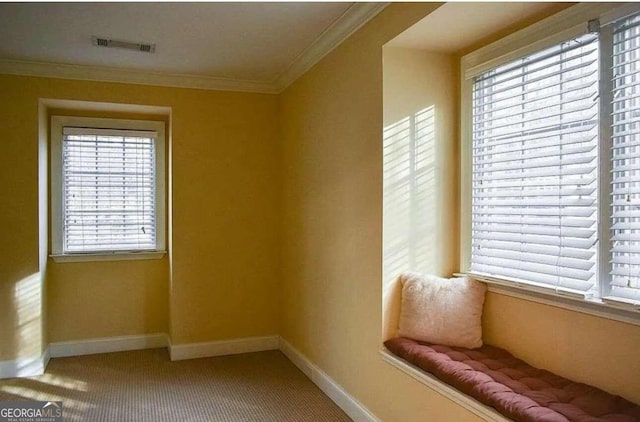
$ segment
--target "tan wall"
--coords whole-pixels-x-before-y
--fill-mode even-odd
[[[476,420],[474,416],[380,359],[382,308],[382,133],[383,123],[382,92],[382,45],[435,8],[436,4],[392,4],[281,94],[281,115],[284,161],[284,273],[281,335],[320,367],[383,421],[437,420],[446,421]]]
[[[47,330],[49,342],[77,340],[92,338],[168,332],[168,258],[154,260],[77,263],[50,263],[48,270],[48,285],[47,294],[48,316]]]
[[[458,124],[458,59],[453,55],[439,54],[413,49],[384,47],[383,52],[383,306],[383,339],[393,337],[396,331],[400,289],[395,280],[400,272],[415,271],[448,277],[459,269],[458,232]]]
[[[182,90],[173,103],[173,258],[170,296],[172,342],[176,344],[253,336],[277,334],[277,303],[279,292],[279,231],[280,212],[278,198],[280,174],[277,134],[277,96],[269,95]]]
[[[161,106],[172,108],[173,260],[170,267],[167,259],[152,261],[50,264],[47,287],[49,342],[97,337],[149,333],[170,329],[174,344],[277,333],[278,257],[278,195],[279,167],[276,131],[277,97],[272,95],[236,93],[12,76],[0,76],[0,109],[2,113],[3,153],[0,157],[0,219],[4,227],[0,251],[4,257],[0,265],[0,361],[38,353],[27,351],[21,342],[15,291],[19,281],[38,272],[38,98],[49,98]],[[41,281],[37,289],[42,294]]]
[[[594,385],[640,404],[640,360],[637,355],[640,348],[640,326],[620,322],[494,293],[488,293],[483,319],[484,340],[489,343],[507,349],[517,356],[537,367],[545,368],[574,380]]]
[[[39,269],[38,164],[38,118],[37,99],[24,96],[22,90],[5,83],[0,83],[0,119],[2,152],[0,156],[0,223],[2,227],[0,238],[0,331],[0,361],[14,358],[19,356],[30,357],[39,356],[42,351],[42,282]]]
[[[378,355],[382,317],[382,209],[383,157],[381,132],[383,127],[382,84],[382,44],[426,14],[430,5],[393,4],[281,94],[281,120],[285,169],[284,180],[284,272],[281,335],[311,359],[382,420],[465,420],[474,417],[383,362]],[[639,327],[494,294],[489,294],[485,317],[486,340],[509,349],[532,362],[590,382],[638,401],[640,373],[632,351],[638,350]],[[619,349],[612,360],[607,349]],[[571,330],[576,327],[585,329],[579,335]],[[455,223],[450,232],[456,233]]]

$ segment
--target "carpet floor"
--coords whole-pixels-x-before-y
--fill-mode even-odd
[[[51,359],[45,374],[41,376],[0,380],[0,401],[62,401],[64,421],[174,421],[178,422],[191,421],[349,421],[349,417],[320,390],[279,351],[273,351],[171,362],[166,349],[145,350]]]

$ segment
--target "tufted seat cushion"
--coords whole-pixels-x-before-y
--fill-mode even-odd
[[[591,386],[571,381],[544,370],[535,368],[514,357],[505,350],[488,345],[473,349],[435,345],[400,337],[389,340],[384,343],[388,350],[412,364],[432,374],[441,380],[483,403],[494,408],[507,417],[516,421],[581,421],[608,421],[623,422],[640,421],[640,406]]]

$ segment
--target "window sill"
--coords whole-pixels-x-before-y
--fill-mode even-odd
[[[489,407],[440,380],[434,376],[416,367],[393,354],[383,347],[380,352],[383,361],[410,376],[431,389],[483,419],[487,421],[496,421],[505,422],[511,420],[498,413],[494,408]]]
[[[558,294],[531,290],[521,287],[501,285],[482,279],[477,280],[487,284],[489,292],[495,293],[569,310],[583,313],[630,324],[640,326],[640,307],[633,305],[614,305],[598,299],[586,299]],[[471,274],[469,278],[474,278]]]
[[[50,256],[56,263],[79,262],[108,261],[140,260],[162,259],[167,251],[143,251],[141,252],[121,252],[85,253],[73,254],[51,255]]]

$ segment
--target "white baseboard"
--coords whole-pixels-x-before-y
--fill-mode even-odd
[[[167,335],[163,333],[157,333],[155,334],[137,335],[99,338],[71,341],[50,343],[48,349],[50,357],[54,358],[113,352],[167,347],[169,343]]]
[[[43,354],[43,363],[42,374],[45,371],[49,363],[51,357],[49,347],[48,345]]]
[[[28,358],[21,358],[13,360],[4,361],[0,361],[0,379],[20,377],[29,377],[43,374],[49,360],[49,352],[47,348],[40,357]]]
[[[279,347],[279,336],[265,336],[263,337],[252,337],[208,342],[170,345],[170,355],[172,361],[199,358],[238,354],[263,351],[272,350],[277,350]]]
[[[315,384],[330,398],[353,420],[357,422],[378,422],[379,420],[363,405],[350,395],[337,383],[328,375],[284,339],[280,337],[280,349],[285,356],[293,363]]]

